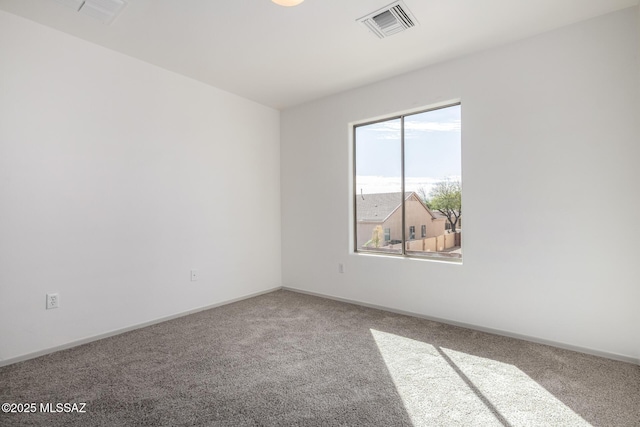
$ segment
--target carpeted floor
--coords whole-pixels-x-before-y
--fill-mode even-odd
[[[640,426],[640,366],[606,359],[288,291],[278,291],[20,363],[0,368],[0,402],[36,403],[37,413],[0,414],[0,426],[185,426],[200,425],[223,426],[293,425],[312,426],[589,426]],[[86,403],[85,413],[42,413],[39,403]]]

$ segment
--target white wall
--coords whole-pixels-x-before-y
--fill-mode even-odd
[[[279,112],[200,83],[0,11],[0,359],[12,359],[104,333],[276,287],[281,285],[280,225]],[[60,293],[61,308],[45,311],[45,293]],[[200,281],[190,282],[191,268],[200,269]]]
[[[638,98],[640,101],[640,3],[639,3],[636,11],[637,15],[637,53],[636,57],[638,70]],[[636,310],[637,318],[636,323],[636,346],[637,350],[638,358],[640,358],[640,302],[638,302]],[[635,227],[640,228],[640,221],[636,220],[631,220]],[[638,108],[637,122],[640,123],[640,108]],[[639,191],[635,191],[637,197],[640,197]]]
[[[468,324],[632,359],[640,357],[637,338],[639,289],[638,280],[639,231],[635,217],[640,208],[637,186],[639,179],[638,77],[636,8],[632,8],[512,44],[425,69],[284,111],[281,130],[283,282],[285,286]],[[462,102],[463,144],[464,265],[350,254],[350,148],[348,123],[459,98]],[[302,239],[309,229],[317,231],[318,239]],[[595,224],[604,221],[612,233],[604,233]],[[338,274],[337,263],[345,263],[345,274]]]

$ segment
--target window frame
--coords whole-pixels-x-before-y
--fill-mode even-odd
[[[402,197],[401,207],[402,215],[401,238],[401,253],[370,251],[359,249],[357,244],[358,240],[357,229],[357,184],[356,179],[357,147],[356,130],[360,127],[400,119],[401,171],[401,194],[405,195],[405,117],[411,116],[456,106],[460,106],[462,116],[462,100],[456,100],[427,107],[379,117],[375,119],[350,124],[351,134],[351,148],[352,152],[351,177],[352,185],[351,192],[351,217],[353,245],[351,249],[352,253],[373,256],[395,257],[429,261],[443,262],[462,265],[462,258],[448,256],[444,253],[430,252],[423,255],[416,255],[406,249],[407,238],[406,209],[406,197]],[[461,154],[461,183],[463,174],[462,165],[462,151]],[[462,139],[460,142],[462,150]]]

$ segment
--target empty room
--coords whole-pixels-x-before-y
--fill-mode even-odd
[[[234,0],[0,0],[0,426],[640,426],[640,166],[640,6],[638,0]]]

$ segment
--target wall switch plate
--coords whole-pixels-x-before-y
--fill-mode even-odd
[[[198,270],[194,269],[192,269],[191,272],[191,281],[197,281],[199,277],[199,274]]]
[[[59,293],[53,293],[49,294],[46,294],[46,309],[51,309],[58,308],[60,303],[59,297]]]
[[[340,273],[344,273],[345,271],[344,265],[343,263],[339,263],[338,266],[338,272]]]

